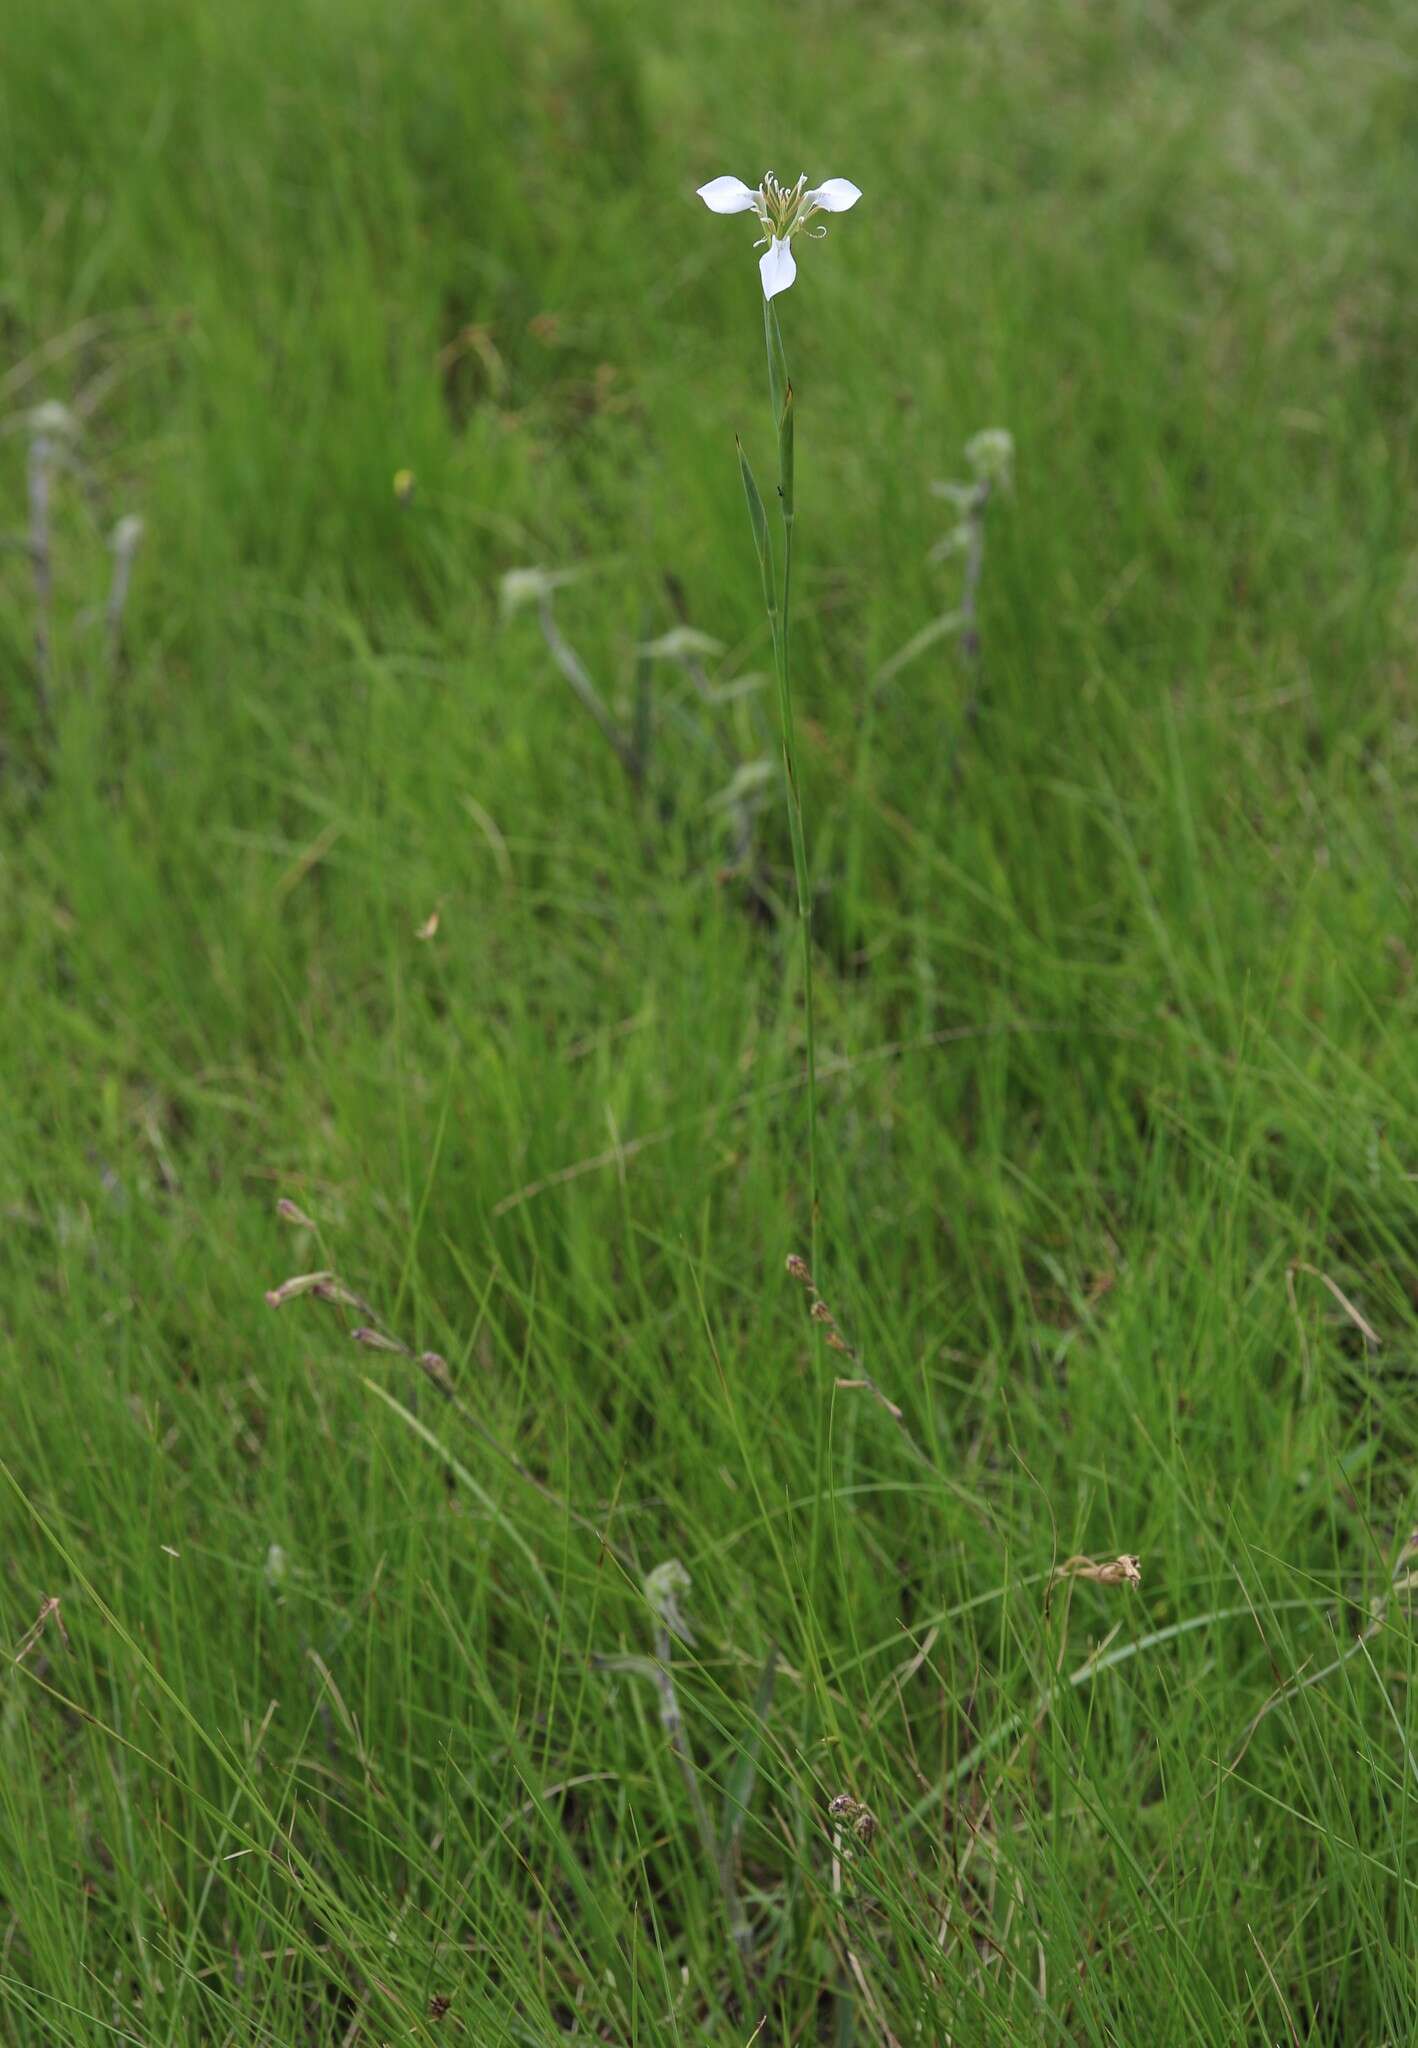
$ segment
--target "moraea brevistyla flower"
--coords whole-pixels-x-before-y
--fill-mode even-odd
[[[767,173],[756,190],[734,176],[719,176],[698,189],[698,195],[713,212],[727,214],[753,211],[764,231],[758,245],[766,249],[759,266],[766,301],[789,288],[796,277],[796,264],[791,247],[792,239],[819,213],[846,212],[861,196],[859,188],[846,179],[834,178],[809,189],[804,173],[793,186],[783,187],[772,173]],[[826,232],[825,225],[811,230],[818,237]]]

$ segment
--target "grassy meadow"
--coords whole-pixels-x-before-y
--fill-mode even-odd
[[[1418,22],[1406,0],[843,0],[669,8],[638,0],[0,0],[0,2041],[96,2048],[371,2048],[388,2043],[832,2044],[1389,2044],[1418,2039],[1418,1655],[1409,1590],[1418,1497],[1418,474]],[[818,1283],[853,1357],[832,1351],[784,1261],[810,1248],[802,977],[771,661],[733,440],[773,473],[752,226],[699,207],[698,184],[770,168],[862,186],[779,304],[796,404],[795,702],[811,865],[822,1182]],[[939,493],[987,427],[1013,434],[1016,474],[987,510],[977,665],[947,628],[968,570]],[[614,721],[620,757],[564,677],[569,647]],[[117,620],[114,526],[144,522]]]

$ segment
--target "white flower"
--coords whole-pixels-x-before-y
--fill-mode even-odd
[[[51,400],[41,403],[29,412],[28,425],[32,439],[66,441],[77,437],[78,423],[74,415],[60,402]]]
[[[980,431],[965,445],[965,455],[980,480],[1007,488],[1011,480],[1014,460],[1014,441],[1009,431],[1001,428],[991,428]]]
[[[584,572],[579,568],[548,570],[537,567],[509,569],[500,579],[499,591],[500,607],[504,616],[510,616],[525,606],[546,600],[563,585],[577,580]]]
[[[756,190],[731,175],[718,177],[698,189],[698,195],[713,212],[727,214],[753,211],[765,231],[757,245],[766,249],[759,265],[765,299],[770,300],[793,284],[797,268],[791,245],[793,238],[820,212],[834,213],[849,210],[861,196],[859,189],[847,179],[834,178],[809,189],[804,173],[792,187],[785,187],[769,172]],[[810,231],[817,237],[826,233],[826,227],[821,225]]]

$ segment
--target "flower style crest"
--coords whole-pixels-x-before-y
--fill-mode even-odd
[[[697,194],[711,211],[725,215],[753,211],[764,231],[757,244],[766,250],[758,263],[766,301],[793,285],[797,268],[791,245],[793,237],[807,227],[818,213],[846,212],[860,199],[860,189],[846,179],[834,178],[810,188],[804,173],[793,186],[784,186],[769,172],[755,190],[734,176],[719,176],[698,189]],[[826,234],[826,226],[821,224],[809,230],[816,238]]]

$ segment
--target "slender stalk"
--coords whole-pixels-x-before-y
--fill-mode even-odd
[[[50,629],[52,594],[52,566],[50,548],[50,489],[54,450],[53,440],[47,432],[38,431],[29,446],[27,477],[29,510],[29,544],[35,600],[34,644],[38,693],[41,710],[47,712],[50,706]]]
[[[576,651],[559,631],[549,593],[543,592],[539,600],[538,615],[543,636],[557,666],[579,701],[590,714],[620,762],[633,787],[638,790],[643,780],[643,762],[633,741],[624,734],[605,703]]]
[[[706,1865],[714,1869],[718,1876],[734,1949],[745,1971],[752,1959],[752,1931],[739,1893],[735,1860],[731,1844],[719,1844],[706,1806],[685,1727],[672,1674],[673,1639],[671,1629],[661,1621],[656,1630],[655,1682],[660,1698],[661,1722],[686,1786]],[[741,1976],[740,1993],[747,1990],[746,1978]]]
[[[110,669],[116,671],[121,658],[123,618],[128,596],[134,559],[143,536],[143,521],[130,514],[118,522],[112,538],[114,565],[105,615],[105,625]]]
[[[778,605],[768,607],[775,660],[784,773],[802,950],[810,1208],[811,1267],[816,1274],[819,1270],[821,1208],[817,1134],[816,1061],[811,889],[790,677],[792,559],[795,516],[793,391],[787,371],[779,323],[771,301],[764,300],[764,314],[770,397],[779,449],[778,498],[783,527],[783,564]]]
[[[591,1667],[604,1671],[622,1671],[645,1677],[654,1685],[659,1699],[661,1724],[683,1778],[705,1866],[716,1871],[731,1939],[730,1955],[737,1995],[745,2011],[750,2003],[750,1975],[753,1957],[753,1934],[738,1884],[737,1837],[728,1835],[720,1842],[709,1815],[672,1672],[674,1630],[663,1612],[657,1616],[654,1658],[633,1655],[591,1655]]]
[[[764,321],[770,400],[776,432],[779,465],[778,498],[783,530],[782,579],[775,594],[770,545],[761,547],[760,557],[775,659],[785,789],[795,878],[802,960],[811,1270],[815,1276],[821,1273],[821,1201],[817,1120],[817,1089],[811,881],[791,685],[790,651],[793,538],[795,526],[795,409],[778,318],[771,301],[764,299]],[[824,1399],[817,1404],[814,1487],[809,1537],[809,1583],[819,1584],[825,1537],[825,1501],[829,1486],[831,1403]],[[818,1379],[822,1362],[822,1328],[814,1324],[813,1347]]]
[[[783,525],[782,575],[778,575],[766,509],[741,443],[738,454],[774,653],[785,789],[796,886],[803,975],[811,1272],[820,1271],[821,1199],[817,1119],[817,1087],[811,886],[791,687],[790,659],[792,558],[795,517],[794,398],[788,374],[778,320],[770,301],[765,300],[764,325],[770,399],[777,436],[779,510]],[[818,1403],[807,1583],[819,1584],[825,1539],[830,1453],[831,1403],[825,1400]],[[822,1328],[814,1325],[814,1362],[820,1375],[822,1360]],[[825,1693],[817,1704],[827,1706]]]
[[[960,630],[959,645],[968,669],[968,695],[957,737],[951,776],[958,777],[960,752],[978,723],[983,692],[983,657],[978,621],[978,596],[984,561],[986,520],[994,487],[992,479],[986,475],[977,482],[965,519],[968,541],[959,616]]]

